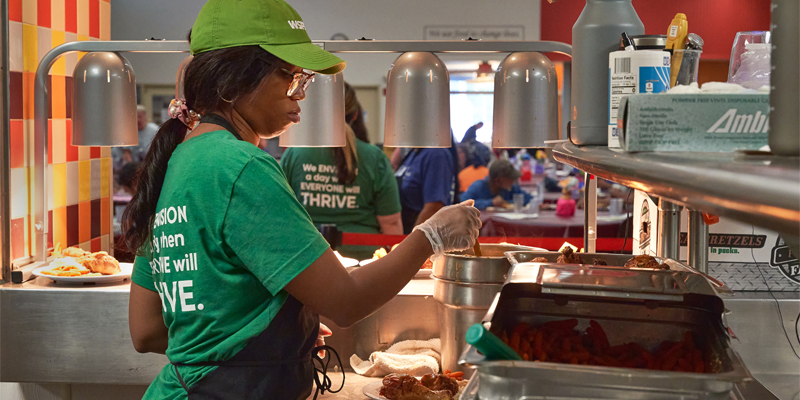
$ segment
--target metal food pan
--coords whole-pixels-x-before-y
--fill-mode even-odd
[[[731,348],[719,314],[709,309],[670,305],[666,303],[654,304],[638,300],[567,297],[540,293],[537,297],[515,297],[505,293],[500,295],[484,319],[484,324],[497,334],[502,329],[508,331],[523,321],[535,326],[549,321],[576,318],[579,322],[577,329],[585,330],[592,318],[601,324],[613,345],[635,342],[652,351],[664,340],[680,341],[687,330],[692,331],[707,361],[706,369],[716,373],[691,373],[596,366],[585,366],[545,362],[505,361],[488,361],[471,346],[467,346],[461,356],[460,363],[477,367],[480,377],[479,398],[582,399],[630,399],[645,400],[728,399],[734,384],[752,380],[751,376],[739,357]]]
[[[722,282],[676,260],[657,257],[654,257],[656,261],[668,265],[672,271],[683,271],[701,275],[709,281],[719,293],[728,294],[733,294],[732,290]],[[508,251],[505,254],[512,266],[524,262],[531,262],[534,258],[541,257],[545,258],[550,263],[556,263],[558,258],[562,254],[559,252],[541,251]],[[602,267],[624,267],[625,263],[633,257],[633,255],[623,254],[597,253],[578,253],[583,260],[585,265],[592,265],[593,260],[601,260],[608,264]],[[649,270],[651,269],[631,268],[633,270]]]
[[[482,257],[476,257],[471,249],[459,252],[447,253],[433,263],[433,277],[444,280],[460,282],[503,283],[512,264],[506,256],[506,252],[535,251],[546,251],[541,249],[525,246],[506,244],[481,244]]]

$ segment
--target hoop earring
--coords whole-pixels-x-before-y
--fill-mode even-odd
[[[217,93],[220,98],[221,99],[225,102],[231,104],[237,99],[235,98],[231,100],[226,99],[219,91],[219,89],[217,89]]]

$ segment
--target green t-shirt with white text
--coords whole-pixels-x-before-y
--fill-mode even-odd
[[[164,321],[169,330],[167,357],[173,362],[188,363],[228,360],[244,348],[248,340],[265,330],[284,303],[288,295],[282,288],[329,248],[286,182],[284,174],[275,160],[256,146],[239,140],[226,130],[204,133],[179,145],[171,157],[157,207],[153,235],[153,252],[145,252],[136,258],[132,280],[138,285],[157,292],[161,298]],[[144,399],[174,399],[187,397],[172,366],[167,365],[148,389]],[[180,366],[179,372],[190,387],[216,367]]]
[[[356,150],[358,158],[356,179],[352,185],[343,185],[338,183],[335,158],[331,148],[289,148],[283,153],[280,164],[286,175],[290,185],[296,194],[298,201],[305,207],[315,224],[336,224],[341,231],[361,233],[381,233],[376,216],[385,216],[399,213],[401,208],[396,180],[390,162],[381,149],[356,139]]]

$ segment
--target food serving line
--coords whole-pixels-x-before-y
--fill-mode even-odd
[[[594,269],[576,265],[523,261],[490,282],[481,281],[480,275],[462,276],[463,271],[478,271],[482,268],[462,268],[469,263],[504,263],[505,254],[459,261],[454,256],[434,279],[413,279],[398,296],[373,315],[346,330],[332,326],[334,334],[327,342],[340,352],[345,369],[351,354],[364,357],[400,340],[440,338],[459,349],[465,322],[481,321],[496,334],[518,322],[538,323],[559,318],[578,317],[582,328],[590,317],[611,321],[604,325],[611,333],[629,329],[643,334],[637,339],[676,340],[672,322],[698,328],[699,342],[712,357],[707,363],[721,374],[694,374],[686,372],[650,372],[598,366],[574,366],[526,361],[488,361],[479,358],[471,347],[459,357],[463,363],[477,366],[483,373],[469,385],[464,398],[493,398],[492,394],[535,395],[531,370],[547,375],[563,386],[541,386],[552,395],[581,395],[583,389],[597,389],[636,392],[643,398],[708,398],[775,399],[759,382],[765,383],[774,391],[795,395],[798,364],[788,353],[782,332],[774,327],[789,324],[800,303],[796,296],[777,296],[787,309],[788,321],[777,320],[769,293],[731,294],[672,259],[678,253],[667,250],[662,261],[671,265],[670,271],[636,271],[602,267]],[[23,282],[0,285],[0,382],[53,382],[148,385],[168,361],[164,356],[136,353],[130,341],[127,316],[130,283],[64,286],[40,277],[29,281],[23,271],[18,271]],[[626,180],[623,172],[604,175],[601,167],[605,154],[582,154],[568,145],[556,149],[556,159],[626,185],[651,190],[669,200],[715,211],[734,209],[733,215],[766,215],[783,223],[782,227],[796,226],[796,215],[778,217],[765,205],[750,213],[730,201],[748,190],[744,190],[722,201],[722,195],[697,193],[697,198],[675,197],[690,181],[675,182],[672,187],[638,184],[641,174],[631,173]],[[319,42],[327,50],[336,52],[421,51],[446,52],[512,52],[516,51],[569,52],[569,45],[550,42],[425,42],[364,40]],[[80,42],[59,46],[44,60],[44,77],[58,54],[68,51],[186,51],[186,42],[155,41],[151,42]],[[35,187],[45,187],[43,163],[47,150],[45,126],[37,125]],[[349,375],[345,391],[325,398],[354,398],[366,380]],[[585,242],[595,246],[596,213],[589,212]],[[671,240],[676,233],[666,225],[658,234]],[[590,186],[586,209],[596,209]],[[599,305],[614,303],[622,317]],[[46,235],[46,225],[37,224],[37,235]],[[786,210],[797,212],[795,205],[780,204]],[[487,286],[502,294],[489,296]],[[40,211],[43,202],[36,204],[36,216]],[[5,270],[4,277],[7,281],[11,271]],[[37,105],[47,100],[37,97]],[[447,338],[447,332],[460,332]]]
[[[81,286],[66,286],[53,283],[43,277],[21,284],[6,284],[0,287],[2,354],[0,369],[3,381],[20,382],[54,382],[143,385],[149,384],[167,362],[165,356],[135,353],[130,341],[127,316],[130,283]],[[746,383],[737,383],[733,398],[748,399],[769,399],[758,380],[780,393],[792,393],[791,380],[792,363],[783,346],[785,339],[779,330],[763,328],[776,326],[774,304],[766,293],[736,294],[731,297],[721,297],[727,311],[724,321],[736,337],[729,345],[741,355],[745,365],[757,379]],[[342,329],[330,324],[334,334],[326,341],[340,353],[345,368],[349,368],[348,359],[353,353],[363,358],[400,340],[424,340],[441,336],[442,331],[453,328],[442,321],[435,279],[413,279],[395,298],[373,315],[349,328]],[[345,393],[357,393],[370,378],[356,377],[348,371],[345,389],[341,394],[327,394],[325,398],[346,399]],[[520,272],[512,276],[523,286],[537,283],[520,281]],[[797,300],[785,299],[785,303],[798,307]],[[486,308],[473,314],[482,320]],[[454,287],[468,288],[453,281],[450,285]],[[452,314],[461,314],[461,310],[454,308]],[[338,376],[331,374],[335,382]]]

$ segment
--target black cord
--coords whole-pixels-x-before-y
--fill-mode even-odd
[[[778,311],[780,324],[786,338],[793,352],[798,359],[800,359],[800,355],[796,351],[783,322],[783,318],[781,309],[780,304],[778,300],[771,291],[768,283],[765,276],[761,270],[756,259],[754,255],[754,249],[750,248],[751,256],[755,264],[755,266],[759,272],[771,297],[772,297],[775,302]],[[800,320],[800,314],[797,315],[795,326],[795,332],[799,343],[800,341],[800,334],[798,334],[798,326],[797,321]],[[753,235],[755,234],[755,230],[754,226],[751,226]]]
[[[345,382],[345,374],[344,370],[341,366],[341,361],[339,355],[332,347],[326,345],[315,347],[312,351],[312,355],[313,361],[319,362],[320,368],[314,365],[315,372],[314,379],[316,386],[314,400],[316,400],[318,395],[320,394],[324,395],[326,391],[330,393],[337,393],[342,390]],[[333,357],[335,356],[341,370],[342,376],[342,382],[340,388],[336,390],[332,390],[332,381],[327,375],[328,366]],[[320,358],[317,353],[322,350],[326,350],[327,354],[326,357]],[[319,373],[322,374],[322,381],[320,381]]]
[[[631,219],[633,210],[626,211],[627,217],[625,224],[625,232],[624,236],[625,238],[623,246],[620,253],[625,253],[625,249],[627,244],[629,228],[632,223]],[[626,200],[623,206],[627,209],[628,207],[628,202],[632,193],[633,193],[633,189],[629,189],[629,192],[626,198]]]

